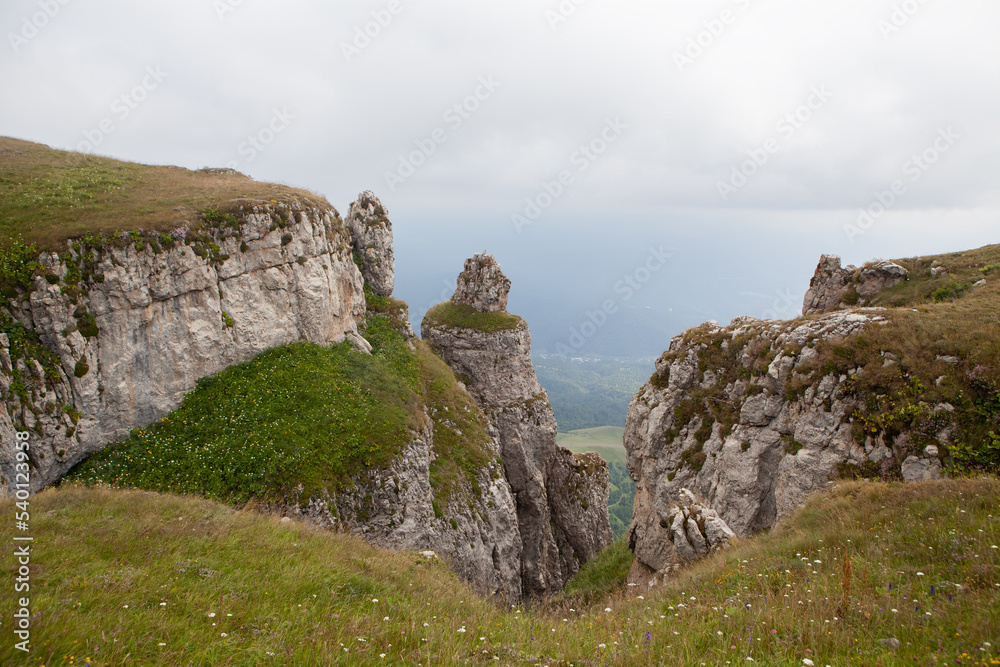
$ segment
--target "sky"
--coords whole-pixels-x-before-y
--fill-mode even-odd
[[[510,310],[527,317],[537,352],[634,357],[657,356],[681,330],[710,319],[796,316],[820,253],[837,253],[848,263],[953,251],[999,242],[1000,174],[1000,5],[992,0],[744,0],[651,2],[644,0],[355,0],[348,2],[237,0],[6,0],[0,8],[0,67],[7,103],[0,105],[0,134],[150,164],[233,167],[258,180],[287,183],[323,194],[343,213],[362,190],[373,190],[387,207],[394,226],[398,297],[409,301],[416,322],[428,307],[449,297],[465,258],[478,251],[493,252],[513,282]]]

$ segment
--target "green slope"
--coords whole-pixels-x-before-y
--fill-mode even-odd
[[[0,136],[0,246],[6,246],[12,239],[19,238],[44,250],[64,249],[63,241],[91,232],[96,235],[141,228],[147,231],[169,231],[181,226],[202,224],[201,212],[210,207],[227,208],[234,199],[328,205],[324,198],[308,191],[275,184],[259,183],[229,170],[189,170],[177,167],[144,165],[115,159],[53,149],[40,144]]]
[[[370,316],[364,336],[374,345],[371,357],[354,351],[348,343],[327,347],[302,342],[267,351],[252,360],[201,380],[176,411],[151,426],[134,430],[128,439],[102,450],[73,470],[69,479],[88,484],[109,484],[161,491],[199,494],[224,501],[281,500],[301,484],[304,498],[340,487],[355,472],[367,467],[382,467],[392,461],[422,421],[424,406],[437,406],[439,414],[451,414],[451,422],[435,416],[435,459],[431,480],[439,500],[447,500],[454,485],[465,478],[473,481],[491,458],[484,418],[444,363],[421,342],[412,349],[386,316]]]
[[[192,665],[457,665],[464,664],[737,665],[802,665],[805,658],[818,665],[995,664],[1000,644],[1000,549],[1000,484],[994,478],[919,484],[848,483],[810,499],[807,507],[769,534],[751,539],[679,572],[671,585],[653,591],[622,587],[627,556],[617,543],[570,585],[573,592],[532,609],[504,607],[477,597],[439,562],[376,550],[356,539],[190,497],[73,487],[48,490],[31,499],[31,655],[15,651],[12,630],[15,595],[0,595],[0,664],[57,667],[73,664],[185,667]],[[8,547],[1,562],[11,587],[17,566]],[[0,523],[0,541],[11,545],[13,522]],[[14,501],[0,501],[0,514],[13,516]],[[898,639],[898,650],[882,645],[882,639]]]

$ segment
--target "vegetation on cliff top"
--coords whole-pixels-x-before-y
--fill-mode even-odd
[[[850,375],[844,394],[859,405],[852,418],[855,441],[862,445],[868,437],[879,438],[917,455],[929,444],[938,445],[943,462],[954,471],[1000,472],[1000,248],[1000,244],[960,253],[895,261],[910,270],[910,280],[875,296],[872,304],[885,307],[886,325],[866,327],[864,331],[851,337],[817,342],[815,357],[798,369],[786,387],[786,398],[794,401],[828,374]],[[714,333],[704,326],[684,333],[685,343],[702,346],[698,354],[700,371],[712,370],[722,380],[708,388],[695,387],[676,409],[674,428],[667,436],[668,441],[679,434],[681,428],[701,416],[700,444],[709,438],[713,421],[722,424],[722,436],[728,434],[737,415],[729,404],[716,400],[728,382],[763,375],[776,356],[802,352],[777,348],[760,334],[769,324],[750,324],[758,333],[733,339],[726,332]],[[898,460],[891,469],[860,471],[868,477],[898,475]],[[939,434],[951,427],[950,445],[941,441]],[[689,462],[696,467],[700,451],[690,450]],[[651,383],[662,387],[667,380],[654,373]],[[931,268],[944,267],[948,272],[933,276]],[[739,358],[750,359],[750,366],[740,366]],[[762,388],[751,384],[751,392]]]
[[[504,330],[513,330],[522,326],[524,322],[521,317],[505,312],[495,312],[483,313],[466,304],[456,304],[451,301],[446,301],[429,310],[425,315],[424,322],[430,326],[460,329],[470,329],[489,333]]]
[[[180,667],[190,665],[454,665],[458,664],[745,665],[748,658],[761,665],[889,665],[996,664],[1000,650],[1000,484],[993,478],[912,485],[851,482],[812,497],[804,508],[771,533],[752,538],[680,571],[671,583],[655,590],[623,586],[624,553],[619,542],[591,568],[570,585],[577,591],[528,609],[503,607],[474,595],[443,563],[414,554],[379,551],[354,538],[194,498],[63,486],[32,497],[32,653],[25,657],[9,640],[0,645],[0,663],[52,667],[74,664]],[[10,636],[15,595],[0,596],[0,632]],[[0,524],[0,540],[10,543],[13,524]],[[0,501],[0,513],[11,515],[15,501]],[[7,558],[8,577],[17,565]]]
[[[180,407],[159,422],[133,431],[128,439],[104,449],[73,470],[70,479],[90,484],[102,483],[189,494],[238,503],[256,499],[270,501],[285,499],[301,484],[303,499],[337,488],[362,469],[384,467],[393,460],[423,424],[425,407],[435,421],[435,450],[439,456],[431,472],[436,495],[444,506],[458,482],[475,480],[492,457],[483,418],[466,393],[460,391],[453,373],[420,342],[413,351],[387,318],[376,315],[369,318],[365,334],[374,347],[371,357],[354,351],[348,343],[327,347],[306,343],[291,344],[262,353],[254,359],[199,381]]]
[[[143,165],[109,158],[53,149],[40,144],[4,137],[0,137],[0,210],[0,246],[7,246],[18,237],[42,250],[64,250],[66,239],[82,237],[87,233],[108,235],[140,226],[150,232],[170,231],[179,227],[200,225],[203,220],[202,212],[213,206],[226,208],[235,200],[256,200],[264,202],[300,203],[329,206],[323,197],[304,190],[268,183],[259,183],[230,170],[189,170],[177,167]]]

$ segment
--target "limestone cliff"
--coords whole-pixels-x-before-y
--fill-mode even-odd
[[[876,261],[859,268],[850,265],[845,268],[841,268],[841,258],[835,255],[822,255],[809,288],[804,298],[803,314],[808,315],[828,312],[835,309],[861,305],[866,305],[873,296],[908,279],[908,271],[897,264],[887,261]]]
[[[362,277],[351,258],[351,237],[336,210],[328,206],[243,201],[234,203],[234,214],[215,217],[200,231],[180,227],[171,234],[133,232],[112,238],[91,236],[69,243],[63,253],[45,253],[39,258],[43,268],[27,293],[10,298],[9,315],[40,341],[33,355],[24,353],[26,343],[0,339],[0,392],[7,398],[0,407],[0,468],[8,491],[14,483],[12,432],[24,429],[32,432],[32,491],[56,480],[82,459],[137,427],[159,419],[175,408],[199,379],[279,345],[300,340],[326,343],[346,336],[358,341],[357,326],[366,312]]]
[[[881,262],[858,269],[841,269],[839,257],[823,256],[806,299],[806,311],[822,313],[789,321],[766,321],[743,317],[724,327],[710,322],[678,336],[656,363],[656,372],[629,405],[625,438],[629,469],[637,485],[629,541],[638,561],[633,571],[635,583],[648,582],[653,573],[666,574],[676,562],[676,501],[682,489],[690,489],[741,538],[768,528],[800,506],[808,494],[825,488],[841,476],[860,476],[916,481],[940,477],[947,450],[967,453],[956,434],[965,427],[964,439],[974,443],[995,424],[995,385],[987,379],[992,367],[982,344],[962,340],[960,329],[951,340],[933,343],[943,352],[933,353],[921,339],[939,338],[941,331],[954,332],[954,310],[862,308],[849,308],[843,294],[852,290],[865,302],[906,280],[909,271],[896,263]],[[965,409],[982,422],[979,432],[968,425],[974,420],[957,414]],[[952,347],[967,350],[965,359],[943,353]],[[901,301],[916,289],[891,297]],[[984,304],[990,295],[979,292]]]
[[[609,477],[606,463],[595,455],[574,455],[556,445],[556,423],[545,394],[536,377],[530,357],[530,334],[524,321],[505,312],[510,283],[491,256],[479,255],[467,260],[454,300],[430,310],[422,325],[422,336],[456,373],[488,417],[498,436],[505,475],[515,495],[522,553],[521,580],[525,596],[540,596],[559,591],[580,566],[612,542],[607,507]]]
[[[305,517],[319,525],[348,531],[381,548],[408,551],[433,551],[480,594],[497,598],[507,604],[521,601],[521,543],[513,494],[503,475],[498,443],[493,439],[489,446],[497,458],[477,473],[474,482],[461,484],[449,501],[437,502],[431,480],[431,467],[436,456],[434,442],[436,430],[449,428],[447,421],[435,420],[425,413],[425,426],[387,469],[369,469],[353,478],[353,486],[338,494],[321,498],[296,499],[279,510],[288,515]]]
[[[347,218],[347,224],[351,233],[354,250],[360,262],[360,267],[365,280],[375,295],[386,297],[392,296],[395,281],[393,239],[392,226],[385,208],[372,191],[366,191],[351,205]]]

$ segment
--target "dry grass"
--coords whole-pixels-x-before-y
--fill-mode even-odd
[[[323,197],[307,191],[269,183],[258,183],[241,174],[220,170],[191,170],[167,166],[151,166],[53,149],[40,144],[0,136],[0,246],[20,237],[44,250],[63,250],[66,239],[80,237],[87,232],[104,233],[141,228],[146,230],[165,231],[201,222],[201,211],[211,206],[227,212],[240,200],[329,205]]]

